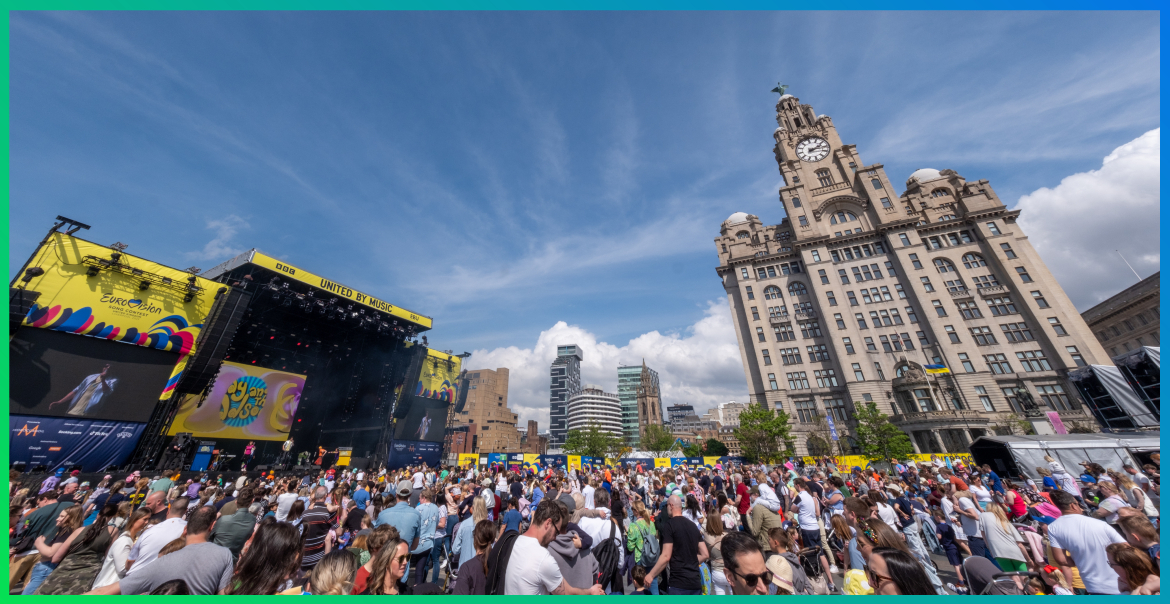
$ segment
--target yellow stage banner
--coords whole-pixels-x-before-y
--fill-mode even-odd
[[[222,284],[62,233],[54,233],[30,260],[28,272],[38,268],[42,274],[32,276],[36,271],[26,273],[32,278],[26,283],[19,275],[17,280],[26,290],[39,292],[40,296],[23,320],[23,325],[88,336],[175,352],[184,357],[192,353],[204,321]],[[186,358],[180,359],[160,397],[164,401],[170,397]]]
[[[945,462],[949,458],[952,463],[958,460],[962,460],[965,465],[970,465],[974,463],[972,456],[968,453],[947,453],[945,454],[935,454],[935,457]],[[906,457],[920,464],[924,463],[927,464],[931,463],[931,459],[932,455],[928,454],[914,454]]]
[[[479,455],[474,453],[465,453],[463,454],[459,454],[458,459],[458,467],[478,466],[479,462]]]
[[[306,376],[277,370],[225,361],[221,366],[207,397],[201,401],[198,395],[185,395],[167,433],[171,435],[187,432],[198,438],[210,438],[283,441],[288,438],[305,384]]]
[[[420,372],[419,380],[415,388],[414,396],[438,400],[450,403],[455,402],[458,397],[459,376],[463,358],[427,348],[427,356]]]
[[[671,468],[671,458],[654,458],[654,468]]]
[[[386,313],[412,322],[427,328],[433,327],[433,319],[390,304],[364,293],[357,291],[290,265],[286,262],[275,259],[253,249],[251,262],[255,264],[281,273],[286,277],[326,290],[338,296]]]
[[[539,463],[540,454],[523,454],[523,467],[527,469],[527,468],[536,469]]]
[[[713,467],[719,463],[719,457],[703,457],[703,462],[705,466],[709,467]]]
[[[567,458],[568,469],[582,469],[581,460],[581,456],[569,455]]]

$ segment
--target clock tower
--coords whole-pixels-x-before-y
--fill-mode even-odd
[[[811,105],[801,104],[798,98],[786,94],[781,96],[776,107],[778,128],[774,131],[775,146],[773,151],[785,184],[779,191],[781,202],[792,223],[795,239],[799,241],[828,236],[841,236],[871,230],[884,220],[881,214],[866,211],[872,206],[893,208],[891,187],[881,164],[863,165],[855,145],[843,144],[830,117],[823,115],[817,116]],[[890,218],[905,218],[891,214]]]

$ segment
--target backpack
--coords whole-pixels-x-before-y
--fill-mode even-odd
[[[489,553],[486,577],[485,595],[504,595],[507,569],[510,558],[516,539],[521,534],[517,531],[506,531],[498,540]]]
[[[661,547],[656,535],[649,533],[641,533],[643,540],[643,556],[641,564],[647,568],[652,568],[656,563],[661,552]]]
[[[619,566],[620,553],[614,540],[616,523],[611,519],[609,537],[593,547],[592,552],[598,564],[598,581],[604,589],[621,589]]]

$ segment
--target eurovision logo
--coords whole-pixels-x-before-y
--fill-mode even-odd
[[[136,299],[122,298],[110,293],[104,293],[99,302],[106,304],[112,308],[119,309],[127,309],[137,311],[146,314],[157,314],[162,313],[163,309],[147,301]]]
[[[260,413],[265,403],[267,395],[267,385],[263,379],[253,376],[245,376],[237,379],[229,386],[221,404],[220,419],[226,425],[234,427],[243,427],[253,422]]]

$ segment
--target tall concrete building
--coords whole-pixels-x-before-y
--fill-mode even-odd
[[[667,422],[673,427],[686,416],[695,414],[693,405],[687,404],[678,404],[667,407]]]
[[[583,358],[580,349],[575,344],[558,346],[556,359],[552,362],[550,370],[550,424],[549,447],[558,448],[563,446],[567,430],[567,403],[569,398],[581,391],[580,365]]]
[[[756,216],[737,211],[722,223],[715,246],[739,344],[751,401],[786,411],[792,418],[798,453],[805,454],[807,433],[821,415],[831,414],[843,439],[853,446],[855,406],[872,401],[909,435],[918,452],[962,451],[978,435],[1007,429],[1010,414],[1032,417],[1040,431],[1045,411],[1054,411],[1067,420],[1090,421],[1067,380],[1067,370],[1083,363],[1109,364],[1109,358],[1017,224],[1020,211],[1007,209],[986,180],[969,181],[952,170],[919,169],[910,175],[900,195],[880,163],[864,163],[856,146],[842,142],[832,120],[788,94],[777,102],[774,155],[784,182],[778,196],[787,216],[777,225],[764,225]],[[927,375],[924,365],[947,365],[950,375]]]
[[[662,412],[659,391],[659,378],[657,372],[647,367],[644,360],[640,366],[618,366],[618,393],[622,406],[623,432],[627,444],[636,449],[640,441],[643,418],[657,418],[655,423],[662,424]],[[646,402],[645,410],[640,403],[642,399]]]
[[[567,424],[568,430],[582,430],[592,426],[615,436],[623,436],[621,401],[617,394],[607,393],[599,386],[591,385],[586,385],[581,391],[570,398],[567,405]]]
[[[1120,356],[1131,350],[1145,346],[1160,347],[1159,310],[1160,295],[1159,272],[1140,281],[1086,311],[1081,315],[1097,337],[1098,341],[1108,350],[1111,357]]]
[[[471,452],[520,452],[520,435],[517,429],[518,414],[512,413],[508,405],[509,368],[497,368],[496,370],[482,369],[468,371],[467,377],[469,381],[467,400],[463,411],[455,417],[456,425],[475,425],[475,444]]]

